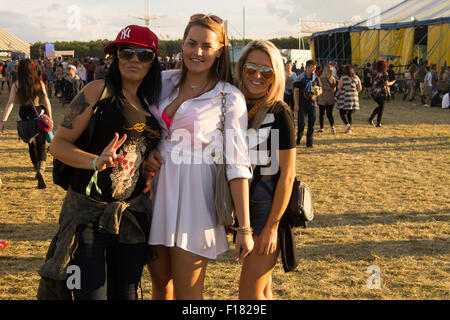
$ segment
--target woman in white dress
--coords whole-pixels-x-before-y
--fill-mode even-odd
[[[214,197],[216,166],[212,161],[212,155],[222,152],[222,136],[219,130],[221,125],[222,93],[226,94],[225,102],[226,110],[225,129],[234,134],[233,139],[226,139],[227,174],[239,227],[236,243],[235,259],[245,258],[253,248],[253,240],[251,234],[249,211],[248,180],[251,176],[251,169],[246,140],[247,120],[246,100],[240,91],[232,85],[231,65],[228,48],[228,42],[222,19],[212,15],[197,14],[191,17],[184,34],[182,46],[183,54],[182,70],[172,70],[163,73],[162,94],[159,105],[151,107],[152,113],[157,116],[163,128],[162,141],[158,147],[159,152],[150,153],[145,169],[157,172],[154,182],[153,213],[149,244],[155,246],[158,258],[149,264],[152,281],[152,289],[153,299],[202,299],[204,278],[208,261],[227,251],[229,247],[224,226],[217,225],[214,207]]]

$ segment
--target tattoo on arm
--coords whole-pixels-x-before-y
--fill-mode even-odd
[[[73,121],[76,117],[80,115],[89,107],[89,103],[86,100],[84,93],[81,93],[77,96],[76,96],[69,106],[65,116],[61,124],[61,126],[62,126],[68,129],[73,129]]]

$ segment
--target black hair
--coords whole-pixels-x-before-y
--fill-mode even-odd
[[[149,105],[157,104],[159,101],[162,85],[161,68],[160,64],[156,58],[153,61],[150,69],[144,78],[137,92],[138,97],[140,98],[142,102],[146,100]],[[119,68],[118,61],[117,52],[113,56],[113,60],[111,66],[108,70],[105,77],[105,81],[108,88],[112,95],[116,95],[121,93],[122,89],[122,80]],[[147,108],[145,105],[144,107],[146,110]]]

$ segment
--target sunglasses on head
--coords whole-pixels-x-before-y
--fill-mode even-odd
[[[126,60],[131,60],[134,55],[136,54],[140,62],[149,62],[153,61],[156,55],[154,51],[152,49],[144,48],[119,47],[118,52],[119,59],[120,58]]]
[[[250,63],[246,63],[243,68],[243,70],[247,75],[251,76],[255,74],[255,73],[259,71],[262,76],[266,79],[271,79],[274,73],[274,72],[272,68],[267,66],[257,66],[256,64]]]
[[[191,16],[190,21],[194,21],[195,20],[208,18],[216,23],[220,25],[223,25],[224,21],[219,17],[215,15],[200,14],[196,14]]]

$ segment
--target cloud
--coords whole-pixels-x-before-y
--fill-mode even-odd
[[[373,0],[355,0],[323,1],[297,0],[265,0],[266,6],[266,10],[269,15],[283,19],[290,25],[298,24],[299,18],[306,20],[326,21],[335,22],[346,22],[369,17],[369,14],[366,9],[373,4]],[[376,5],[383,11],[401,1],[398,0],[393,2],[390,0],[378,0]]]

